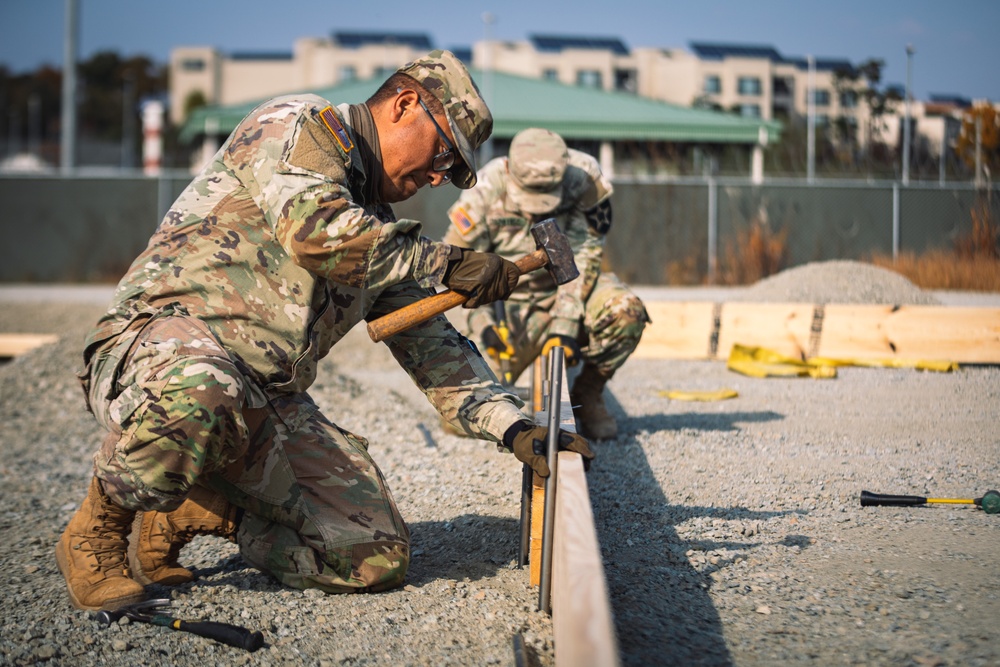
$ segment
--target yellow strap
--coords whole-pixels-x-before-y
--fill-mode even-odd
[[[658,392],[658,395],[675,400],[690,401],[700,401],[704,402],[725,400],[738,397],[738,392],[728,388],[724,388],[716,391],[693,391],[671,390],[663,390]]]
[[[765,348],[734,344],[727,362],[727,368],[734,371],[748,376],[761,378],[774,377],[809,377],[825,379],[837,377],[836,367],[847,366],[905,368],[939,372],[947,372],[958,370],[959,366],[956,362],[944,361],[891,359],[868,360],[864,359],[837,359],[817,357],[803,360],[785,356]]]

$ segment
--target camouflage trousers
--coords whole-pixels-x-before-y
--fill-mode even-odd
[[[93,361],[89,396],[92,410],[110,433],[95,456],[95,474],[114,503],[128,509],[169,511],[180,505],[193,483],[210,487],[244,510],[237,537],[241,553],[251,565],[268,572],[289,586],[339,592],[383,590],[401,584],[409,563],[409,534],[381,473],[367,451],[367,442],[328,421],[306,393],[282,397],[261,408],[246,408],[246,381],[228,354],[202,322],[190,317],[162,316],[98,352]]]
[[[578,337],[584,362],[609,376],[622,366],[638,344],[649,317],[640,299],[614,274],[606,273],[600,275],[594,288],[584,305],[584,316]],[[542,351],[553,317],[548,313],[554,296],[540,301],[520,302],[512,300],[506,302],[507,317],[512,333],[515,351],[511,360],[512,376],[515,381]]]

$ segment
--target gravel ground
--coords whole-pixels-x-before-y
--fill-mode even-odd
[[[1000,571],[993,556],[1000,541],[1000,517],[966,506],[860,508],[860,490],[965,498],[999,487],[1000,367],[974,365],[946,375],[894,369],[842,368],[835,380],[747,378],[727,371],[723,363],[643,360],[627,364],[611,382],[610,401],[623,430],[617,441],[594,444],[598,457],[588,476],[623,665],[1000,665]],[[0,641],[0,664],[131,665],[513,665],[512,637],[521,632],[534,664],[554,664],[550,617],[537,611],[537,591],[514,563],[518,531],[520,465],[488,444],[447,435],[439,427],[436,414],[380,345],[371,344],[363,330],[352,332],[324,364],[313,395],[335,421],[367,437],[414,536],[414,559],[405,587],[378,595],[331,596],[288,589],[245,565],[234,546],[218,538],[200,538],[182,552],[182,562],[196,570],[197,581],[172,589],[150,586],[150,595],[172,597],[175,615],[236,623],[265,632],[266,647],[252,654],[160,627],[128,623],[106,629],[69,605],[52,548],[84,494],[100,429],[85,412],[73,372],[79,364],[82,338],[105,305],[104,301],[0,300],[0,332],[60,333],[60,341],[0,365],[0,531],[0,594],[10,610]],[[779,275],[743,291],[758,300],[920,303],[932,299],[904,281],[844,265],[854,279],[833,281],[828,264],[793,274],[795,300]],[[711,390],[737,389],[738,398],[714,403],[673,402],[659,395],[664,389]],[[962,294],[963,303],[974,306],[979,296]]]

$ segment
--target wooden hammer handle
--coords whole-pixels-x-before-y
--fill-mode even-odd
[[[449,289],[412,303],[369,323],[367,327],[370,338],[375,342],[379,342],[466,302],[470,297]],[[548,261],[548,257],[544,249],[539,249],[518,259],[515,264],[522,274],[544,267]]]

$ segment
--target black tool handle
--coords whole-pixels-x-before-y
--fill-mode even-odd
[[[913,506],[925,504],[927,501],[926,497],[903,495],[899,495],[877,494],[866,491],[862,491],[860,497],[861,506]]]
[[[155,624],[169,627],[176,630],[187,632],[252,652],[261,648],[264,642],[263,636],[260,631],[252,632],[245,628],[227,623],[207,621],[188,621],[162,616],[157,616],[152,619]]]

